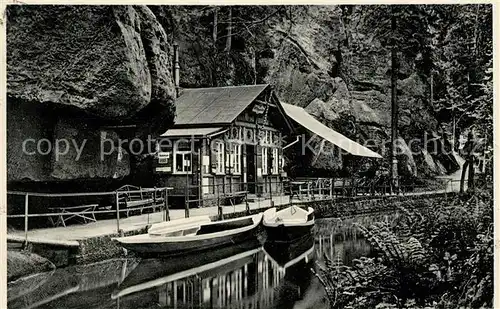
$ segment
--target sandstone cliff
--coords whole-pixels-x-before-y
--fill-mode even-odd
[[[8,181],[34,180],[39,181],[96,178],[120,178],[130,173],[130,159],[126,151],[115,151],[104,160],[100,160],[100,143],[103,135],[113,140],[133,138],[141,134],[162,132],[171,125],[174,115],[174,90],[171,72],[171,48],[167,34],[150,9],[144,6],[9,6],[7,14],[7,48],[8,144]],[[52,143],[60,139],[74,140],[80,145],[86,139],[84,154],[76,161],[76,150],[72,146],[66,155],[54,158],[54,150],[45,155],[27,155],[21,147],[26,138],[46,139]],[[137,125],[136,132],[116,129],[118,124]]]
[[[232,52],[223,51],[210,40],[194,41],[190,38],[199,34],[199,27],[190,27],[186,20],[193,24],[197,21],[205,22],[207,36],[212,28],[214,13],[207,8],[187,15],[184,7],[170,9],[168,16],[178,23],[175,39],[180,41],[182,66],[181,84],[192,87],[216,84],[271,83],[282,101],[303,107],[321,121],[349,137],[363,143],[369,140],[376,144],[376,150],[387,158],[379,164],[389,166],[388,158],[389,154],[391,102],[390,89],[390,53],[369,30],[369,25],[360,16],[354,17],[337,6],[309,6],[305,7],[270,8],[266,11],[255,13],[253,9],[244,9],[237,7],[232,10],[232,17],[238,20],[250,20],[240,34],[234,36]],[[419,62],[418,57],[408,58],[399,53],[400,67],[398,76],[399,128],[399,169],[402,174],[410,176],[430,176],[452,171],[458,168],[455,159],[441,151],[430,153],[423,144],[425,135],[437,137],[436,142],[441,150],[451,147],[445,137],[440,132],[440,125],[430,104],[430,91],[427,77],[418,71]],[[219,65],[217,72],[211,71],[210,60],[219,57],[229,58],[228,70],[222,73]],[[312,160],[314,166],[321,169],[332,169],[331,157],[323,156]],[[218,27],[226,27],[228,14],[218,9],[218,20],[225,20]],[[219,30],[217,35],[224,37],[228,34]],[[254,20],[261,23],[254,27]],[[252,20],[249,14],[257,14]],[[445,171],[438,166],[446,166]]]

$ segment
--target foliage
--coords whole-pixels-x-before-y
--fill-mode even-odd
[[[278,20],[291,18],[292,10],[300,10],[300,7],[286,6],[211,6],[151,6],[152,10],[166,29],[168,33],[172,33],[173,40],[182,43],[180,47],[182,55],[181,60],[182,73],[181,86],[186,87],[220,86],[258,83],[256,56],[266,51],[266,42],[261,39],[272,23]]]
[[[392,223],[376,223],[368,227],[358,226],[376,253],[376,258],[362,258],[351,267],[329,261],[323,266],[319,266],[316,274],[325,287],[332,308],[390,308],[391,304],[399,308],[409,307],[413,308],[429,306],[440,308],[458,307],[475,308],[492,306],[493,282],[493,200],[491,191],[480,191],[471,196],[455,198],[450,205],[430,205],[426,208],[415,210],[400,205],[400,216]]]
[[[379,51],[386,48],[386,53],[394,46],[399,55],[399,76],[408,76],[409,72],[415,72],[428,81],[429,87],[421,100],[428,103],[429,108],[436,114],[438,120],[443,126],[448,136],[455,134],[456,136],[470,128],[476,129],[481,137],[486,137],[487,145],[492,145],[493,88],[492,79],[492,4],[475,4],[473,5],[394,5],[360,6],[343,10],[343,20],[350,20],[344,24],[351,28],[348,34],[352,47],[361,50],[357,45],[374,46],[373,41],[377,40],[381,43],[381,47],[374,47]],[[391,27],[394,20],[395,28]],[[365,35],[360,37],[359,32]]]

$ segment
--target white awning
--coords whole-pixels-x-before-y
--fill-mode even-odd
[[[284,103],[281,103],[287,115],[295,121],[313,133],[328,141],[347,152],[353,155],[367,157],[382,158],[382,156],[337,132],[324,125],[300,107]]]
[[[222,127],[212,127],[208,128],[175,128],[167,130],[167,131],[160,136],[164,137],[192,137],[211,136],[215,134],[218,134],[223,132]]]

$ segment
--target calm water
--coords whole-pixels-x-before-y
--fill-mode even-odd
[[[376,217],[360,217],[349,220],[327,219],[316,220],[314,237],[307,238],[287,246],[282,245],[262,244],[256,241],[218,250],[214,252],[176,258],[164,259],[126,260],[122,259],[106,261],[90,265],[71,267],[37,275],[10,283],[8,287],[8,307],[13,309],[18,308],[115,308],[147,309],[158,308],[310,308],[318,309],[327,308],[323,289],[310,270],[326,256],[341,260],[348,265],[353,259],[370,254],[370,248],[357,232],[352,222],[359,222],[365,224],[381,220],[390,220],[390,216],[380,215]]]

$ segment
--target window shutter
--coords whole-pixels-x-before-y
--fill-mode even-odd
[[[210,170],[212,174],[215,174],[216,172],[217,162],[218,148],[216,143],[209,143],[210,160],[209,165],[210,163]]]
[[[263,147],[259,145],[257,145],[256,148],[256,165],[257,169],[260,169],[263,173],[262,168],[263,167],[262,160],[262,151]]]
[[[273,157],[274,159],[274,148],[269,148],[268,151],[268,174],[271,175],[272,175],[274,170],[273,166],[274,162]]]
[[[230,174],[230,157],[231,145],[230,143],[226,143],[224,149],[224,157],[225,165],[224,163],[225,170],[225,174]]]
[[[236,156],[235,149],[235,144],[230,144],[229,147],[229,174],[233,174],[234,172]]]
[[[195,175],[200,172],[200,157],[198,152],[197,151],[193,151],[191,155],[192,160],[191,161],[191,174]],[[192,177],[193,181],[193,185],[198,185],[198,177]]]
[[[284,171],[283,160],[283,148],[279,147],[278,150],[278,172],[281,173]]]

